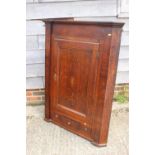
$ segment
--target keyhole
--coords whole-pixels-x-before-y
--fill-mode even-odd
[[[56,73],[54,73],[53,78],[56,82],[57,77]]]

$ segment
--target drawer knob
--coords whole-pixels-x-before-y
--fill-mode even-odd
[[[84,125],[85,126],[88,124],[85,122]]]
[[[70,122],[66,123],[69,125],[72,123]]]
[[[111,32],[110,34],[109,32],[108,36],[112,36]]]
[[[55,117],[58,118],[58,115],[56,113]]]

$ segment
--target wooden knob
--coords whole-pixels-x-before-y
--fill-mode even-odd
[[[72,123],[70,122],[66,123],[69,125]]]
[[[58,115],[56,113],[55,117],[58,118]]]

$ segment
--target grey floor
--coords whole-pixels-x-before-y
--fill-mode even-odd
[[[119,105],[115,103],[113,107],[113,108],[110,125],[109,138],[107,147],[98,147],[94,146],[88,141],[63,129],[51,123],[48,123],[43,120],[44,106],[27,106],[27,155],[128,155],[128,104],[123,105]]]

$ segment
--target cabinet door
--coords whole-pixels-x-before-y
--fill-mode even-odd
[[[99,43],[81,40],[74,38],[70,39],[64,38],[60,38],[52,37],[52,46],[51,69],[51,117],[54,121],[71,130],[78,131],[78,135],[81,130],[81,134],[89,135],[91,131],[92,120],[92,116],[94,105],[93,99],[94,101],[95,81],[96,79],[99,50]]]

